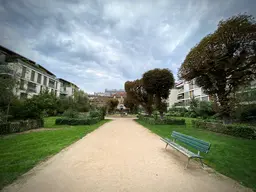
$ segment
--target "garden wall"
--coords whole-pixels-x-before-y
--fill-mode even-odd
[[[43,127],[44,123],[43,119],[40,119],[36,120],[22,120],[13,122],[1,123],[0,124],[0,135],[8,134],[13,133],[21,132],[33,129],[35,129]]]

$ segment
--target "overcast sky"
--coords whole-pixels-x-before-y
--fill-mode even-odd
[[[125,81],[140,78],[145,71],[155,68],[169,68],[176,75],[179,67],[189,50],[203,37],[216,29],[218,21],[239,13],[247,13],[256,16],[256,0],[156,0],[84,0],[0,0],[0,44],[27,57],[44,66],[58,76],[74,83],[87,92],[102,91],[106,88],[122,88]]]

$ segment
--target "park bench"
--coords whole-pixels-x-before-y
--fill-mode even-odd
[[[165,150],[169,144],[171,146],[175,149],[179,151],[188,157],[188,161],[185,168],[187,168],[189,163],[190,159],[195,158],[199,159],[201,163],[202,167],[204,167],[202,160],[203,158],[204,157],[200,156],[200,152],[208,153],[210,149],[211,144],[207,142],[200,140],[191,136],[179,133],[180,132],[173,131],[171,135],[172,139],[171,141],[169,138],[162,138],[160,139],[166,143],[166,145]],[[185,145],[195,149],[199,152],[197,154],[191,151],[190,151],[184,147],[175,142],[178,141],[185,144]]]

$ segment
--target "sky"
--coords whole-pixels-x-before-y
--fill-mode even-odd
[[[167,68],[171,70],[176,78],[178,70],[189,50],[199,42],[202,38],[216,29],[219,21],[240,13],[245,13],[256,16],[256,0],[138,0],[20,0],[0,0],[0,44],[32,60],[48,69],[58,77],[63,78],[76,84],[83,90],[89,93],[102,91],[106,88],[115,89],[123,88],[125,81],[141,78],[143,73],[153,68]]]

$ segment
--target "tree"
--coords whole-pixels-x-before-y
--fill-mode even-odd
[[[143,78],[142,79],[144,88],[148,94],[155,98],[155,104],[157,109],[160,113],[161,117],[162,116],[164,111],[166,111],[165,103],[164,105],[165,100],[169,97],[171,87],[172,89],[174,85],[174,78],[172,72],[168,69],[153,69],[155,70],[150,70],[143,74]]]
[[[90,108],[89,99],[87,95],[84,91],[80,90],[79,91],[75,91],[74,96],[74,105],[76,106],[74,106],[78,112],[88,112]]]
[[[138,109],[138,106],[135,101],[134,103],[133,100],[130,96],[128,96],[124,99],[124,103],[125,107],[129,108],[130,112],[133,113],[137,113]]]
[[[144,87],[143,83],[141,79],[140,79],[133,81],[129,81],[125,82],[125,90],[127,94],[127,96],[130,100],[132,102],[137,105],[141,105],[148,114],[151,115],[153,110],[153,106],[152,108],[153,102],[153,96],[147,93],[147,92]]]
[[[213,33],[208,35],[201,40],[199,44],[192,48],[186,57],[179,71],[179,76],[183,79],[189,81],[195,78],[196,80],[196,84],[203,88],[203,90],[214,98],[219,107],[219,111],[225,122],[229,121],[232,111],[235,106],[235,94],[239,87],[247,84],[256,78],[256,43],[255,39],[256,35],[256,26],[254,18],[252,16],[244,15],[237,15],[239,16],[234,16],[224,21],[220,21],[217,30]]]
[[[108,110],[110,113],[114,111],[116,108],[118,104],[119,103],[117,99],[111,98],[113,99],[108,100],[107,103]]]
[[[15,89],[18,82],[17,80],[18,76],[18,73],[10,67],[5,62],[1,62],[0,65],[0,88],[1,92],[0,97],[0,111],[4,116],[3,120],[8,121],[9,116],[10,106],[13,100],[16,98],[14,94],[14,89]]]

